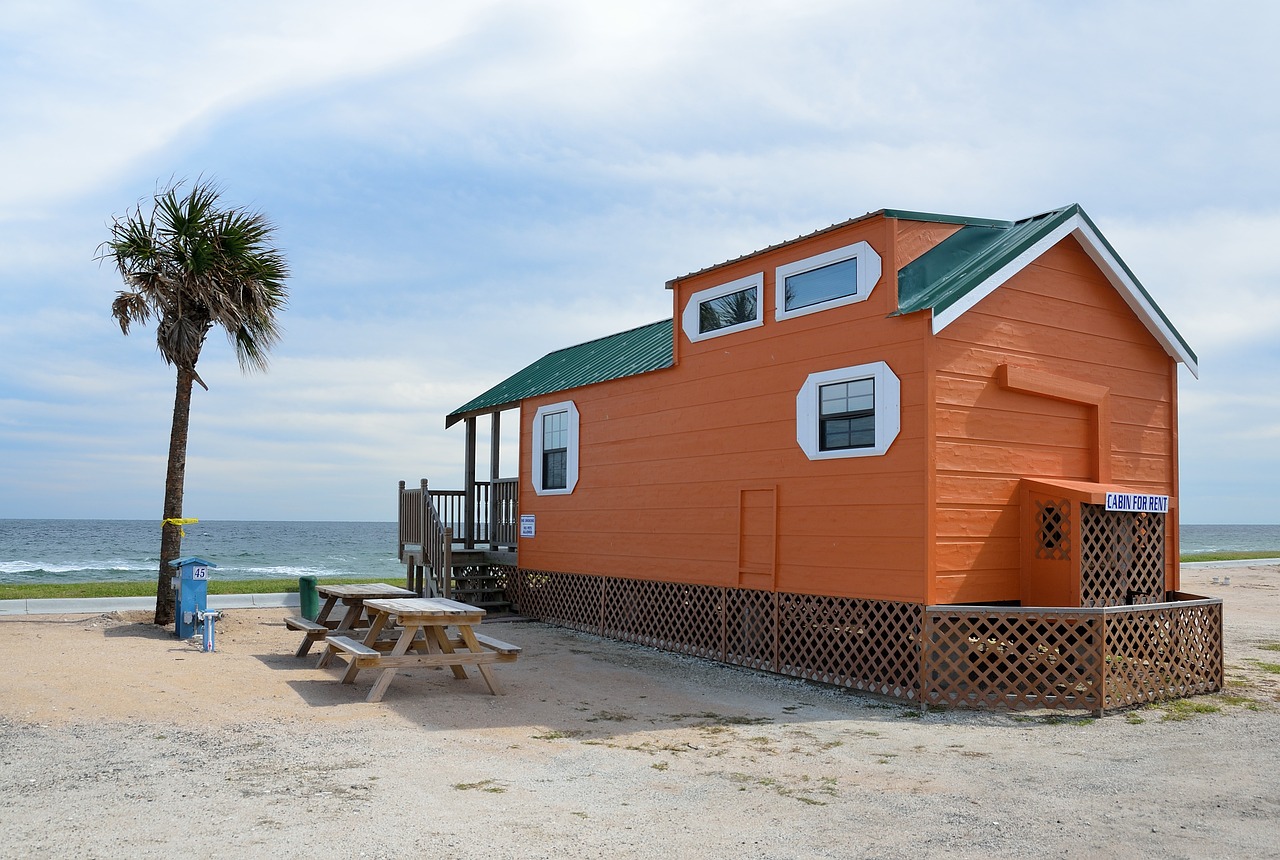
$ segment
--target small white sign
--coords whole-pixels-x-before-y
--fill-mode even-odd
[[[531,538],[535,536],[535,515],[528,514],[520,515],[520,538]]]
[[[208,580],[208,568],[205,566],[194,566],[192,572],[192,580]]]
[[[1164,495],[1117,493],[1107,492],[1105,508],[1108,511],[1167,514],[1169,507],[1169,497]]]

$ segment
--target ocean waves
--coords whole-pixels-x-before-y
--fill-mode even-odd
[[[230,579],[295,579],[300,576],[333,577],[385,577],[402,575],[403,569],[395,556],[395,523],[204,521],[194,527],[188,526],[181,554],[199,556],[217,565],[210,575]],[[90,520],[0,520],[0,584],[143,581],[153,580],[158,576],[159,529],[153,521]]]

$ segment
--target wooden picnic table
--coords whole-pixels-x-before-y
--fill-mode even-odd
[[[298,616],[285,617],[287,628],[304,631],[304,638],[295,654],[296,658],[306,656],[314,643],[325,639],[335,631],[352,631],[368,625],[363,616],[363,602],[367,599],[398,597],[416,597],[416,593],[408,589],[383,583],[344,584],[320,585],[315,590],[325,599],[314,621]],[[340,602],[345,609],[340,618],[334,613]]]
[[[496,662],[514,662],[521,648],[478,633],[474,629],[487,614],[480,608],[446,598],[416,598],[366,599],[363,606],[370,616],[370,624],[361,641],[347,635],[331,635],[326,638],[322,661],[340,651],[349,661],[341,683],[353,683],[361,668],[374,668],[382,670],[366,698],[368,702],[379,702],[398,669],[415,667],[438,668],[449,667],[457,679],[468,679],[465,666],[477,667],[493,695],[500,695],[501,691],[489,665]],[[393,640],[382,636],[386,630],[399,630]]]

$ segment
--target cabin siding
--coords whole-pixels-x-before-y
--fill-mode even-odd
[[[522,568],[703,584],[770,588],[784,592],[923,602],[926,598],[928,556],[928,372],[920,345],[928,335],[925,315],[890,317],[897,305],[891,222],[881,219],[860,223],[674,283],[678,365],[670,369],[535,398],[522,403],[521,513],[535,516],[536,535],[519,542]],[[875,362],[887,362],[901,383],[901,431],[885,455],[810,462],[796,441],[796,397],[810,373]],[[867,301],[779,321],[775,319],[775,267],[861,241],[869,242],[882,257],[882,275]],[[580,414],[579,481],[572,495],[538,496],[528,484],[533,449],[532,417],[539,406],[572,398]],[[764,326],[691,343],[680,330],[680,315],[692,293],[763,271]]]
[[[938,603],[992,602],[1019,599],[1021,526],[1018,514],[1018,478],[1096,481],[1102,468],[1109,483],[1145,492],[1175,495],[1176,442],[1173,428],[1175,365],[1075,240],[1067,237],[938,334],[934,357],[937,546],[934,594]],[[1003,363],[1108,388],[1105,463],[1098,465],[1096,407],[1001,388],[996,377]]]
[[[1023,522],[1019,515],[1019,481],[1025,477],[1107,483],[1139,491],[1176,495],[1176,365],[1073,237],[1064,239],[935,335],[927,312],[897,315],[896,272],[961,227],[883,218],[860,221],[674,281],[674,367],[528,399],[522,403],[521,512],[535,517],[536,535],[520,541],[520,565],[529,569],[911,602],[952,603],[1018,600]],[[796,443],[796,396],[810,373],[885,361],[901,382],[900,435],[883,456],[810,461]],[[782,320],[775,319],[775,267],[861,241],[868,242],[882,256],[880,281],[866,301]],[[572,399],[581,415],[577,486],[571,495],[538,496],[531,487],[532,417],[541,405]],[[681,330],[682,314],[691,294],[760,273],[763,326],[693,342]],[[1003,365],[1064,380],[1071,401],[1000,386]],[[1169,517],[1168,545],[1176,548],[1176,515]],[[1176,588],[1176,550],[1165,577]],[[1088,399],[1105,388],[1104,407]]]

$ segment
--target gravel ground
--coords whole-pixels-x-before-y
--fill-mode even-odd
[[[494,667],[508,694],[492,697],[478,677],[460,682],[444,671],[401,672],[380,704],[363,703],[372,675],[349,687],[291,654],[301,635],[284,629],[279,610],[231,610],[219,624],[218,651],[209,655],[132,615],[15,617],[0,620],[0,649],[9,664],[0,698],[0,858],[152,858],[189,850],[207,858],[400,857],[416,854],[482,858],[798,858],[1159,856],[1163,858],[1280,857],[1280,653],[1263,646],[1280,644],[1280,567],[1186,570],[1182,588],[1226,600],[1228,688],[1224,694],[1106,716],[937,712],[526,622],[494,624],[494,634],[525,647],[519,662]],[[1227,574],[1229,588],[1209,582]]]

